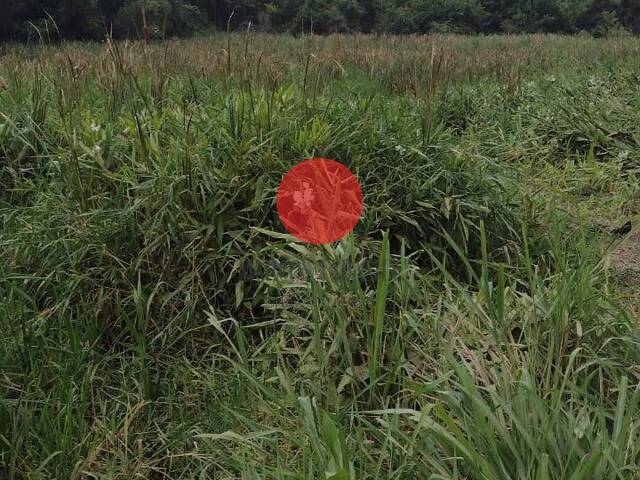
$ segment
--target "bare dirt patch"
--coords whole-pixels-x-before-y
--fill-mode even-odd
[[[623,242],[611,252],[610,257],[611,267],[623,277],[625,283],[632,286],[640,286],[640,229],[636,228]]]

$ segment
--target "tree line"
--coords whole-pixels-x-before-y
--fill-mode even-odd
[[[392,33],[398,34],[421,33],[526,33],[543,32],[572,34],[585,32],[598,36],[629,34],[640,34],[640,0],[0,0],[2,11],[0,18],[0,40],[22,40],[47,36],[48,40],[61,39],[99,39],[108,34],[121,38],[161,38],[167,36],[184,36],[208,29],[250,29],[272,32],[290,32],[296,34],[346,32]]]

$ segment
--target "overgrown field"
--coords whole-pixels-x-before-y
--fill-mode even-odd
[[[599,40],[550,36],[492,37],[286,37],[234,34],[149,45],[117,43],[0,47],[0,479],[487,479],[640,479],[640,149],[640,38]],[[300,161],[318,156],[335,159],[349,166],[362,183],[365,205],[362,221],[347,239],[327,247],[306,246],[287,235],[277,217],[274,192],[285,171]]]

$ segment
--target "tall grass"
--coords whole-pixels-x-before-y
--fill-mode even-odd
[[[231,34],[151,45],[115,42],[7,48],[0,58],[0,326],[0,478],[234,478],[631,479],[640,476],[637,421],[640,353],[638,287],[609,268],[608,255],[620,240],[594,225],[636,222],[639,206],[640,118],[637,92],[640,43],[634,38],[599,40],[538,35],[522,37],[287,37]],[[319,247],[301,244],[283,230],[275,210],[275,191],[286,169],[313,155],[334,158],[349,166],[362,182],[366,208],[357,229],[340,243]]]

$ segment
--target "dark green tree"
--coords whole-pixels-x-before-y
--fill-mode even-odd
[[[585,31],[598,35],[618,34],[627,31],[640,35],[640,0],[634,0],[0,0],[3,4],[0,19],[0,39],[24,39],[30,36],[46,34],[49,41],[59,33],[64,38],[102,38],[110,32],[119,37],[142,37],[146,31],[156,38],[168,35],[188,35],[202,28],[226,29],[229,24],[233,30],[245,29],[250,25],[254,28],[269,31],[287,31],[295,33],[326,33],[351,31],[405,33],[452,32],[466,33],[537,32],[574,33]],[[143,30],[143,17],[149,29]]]

